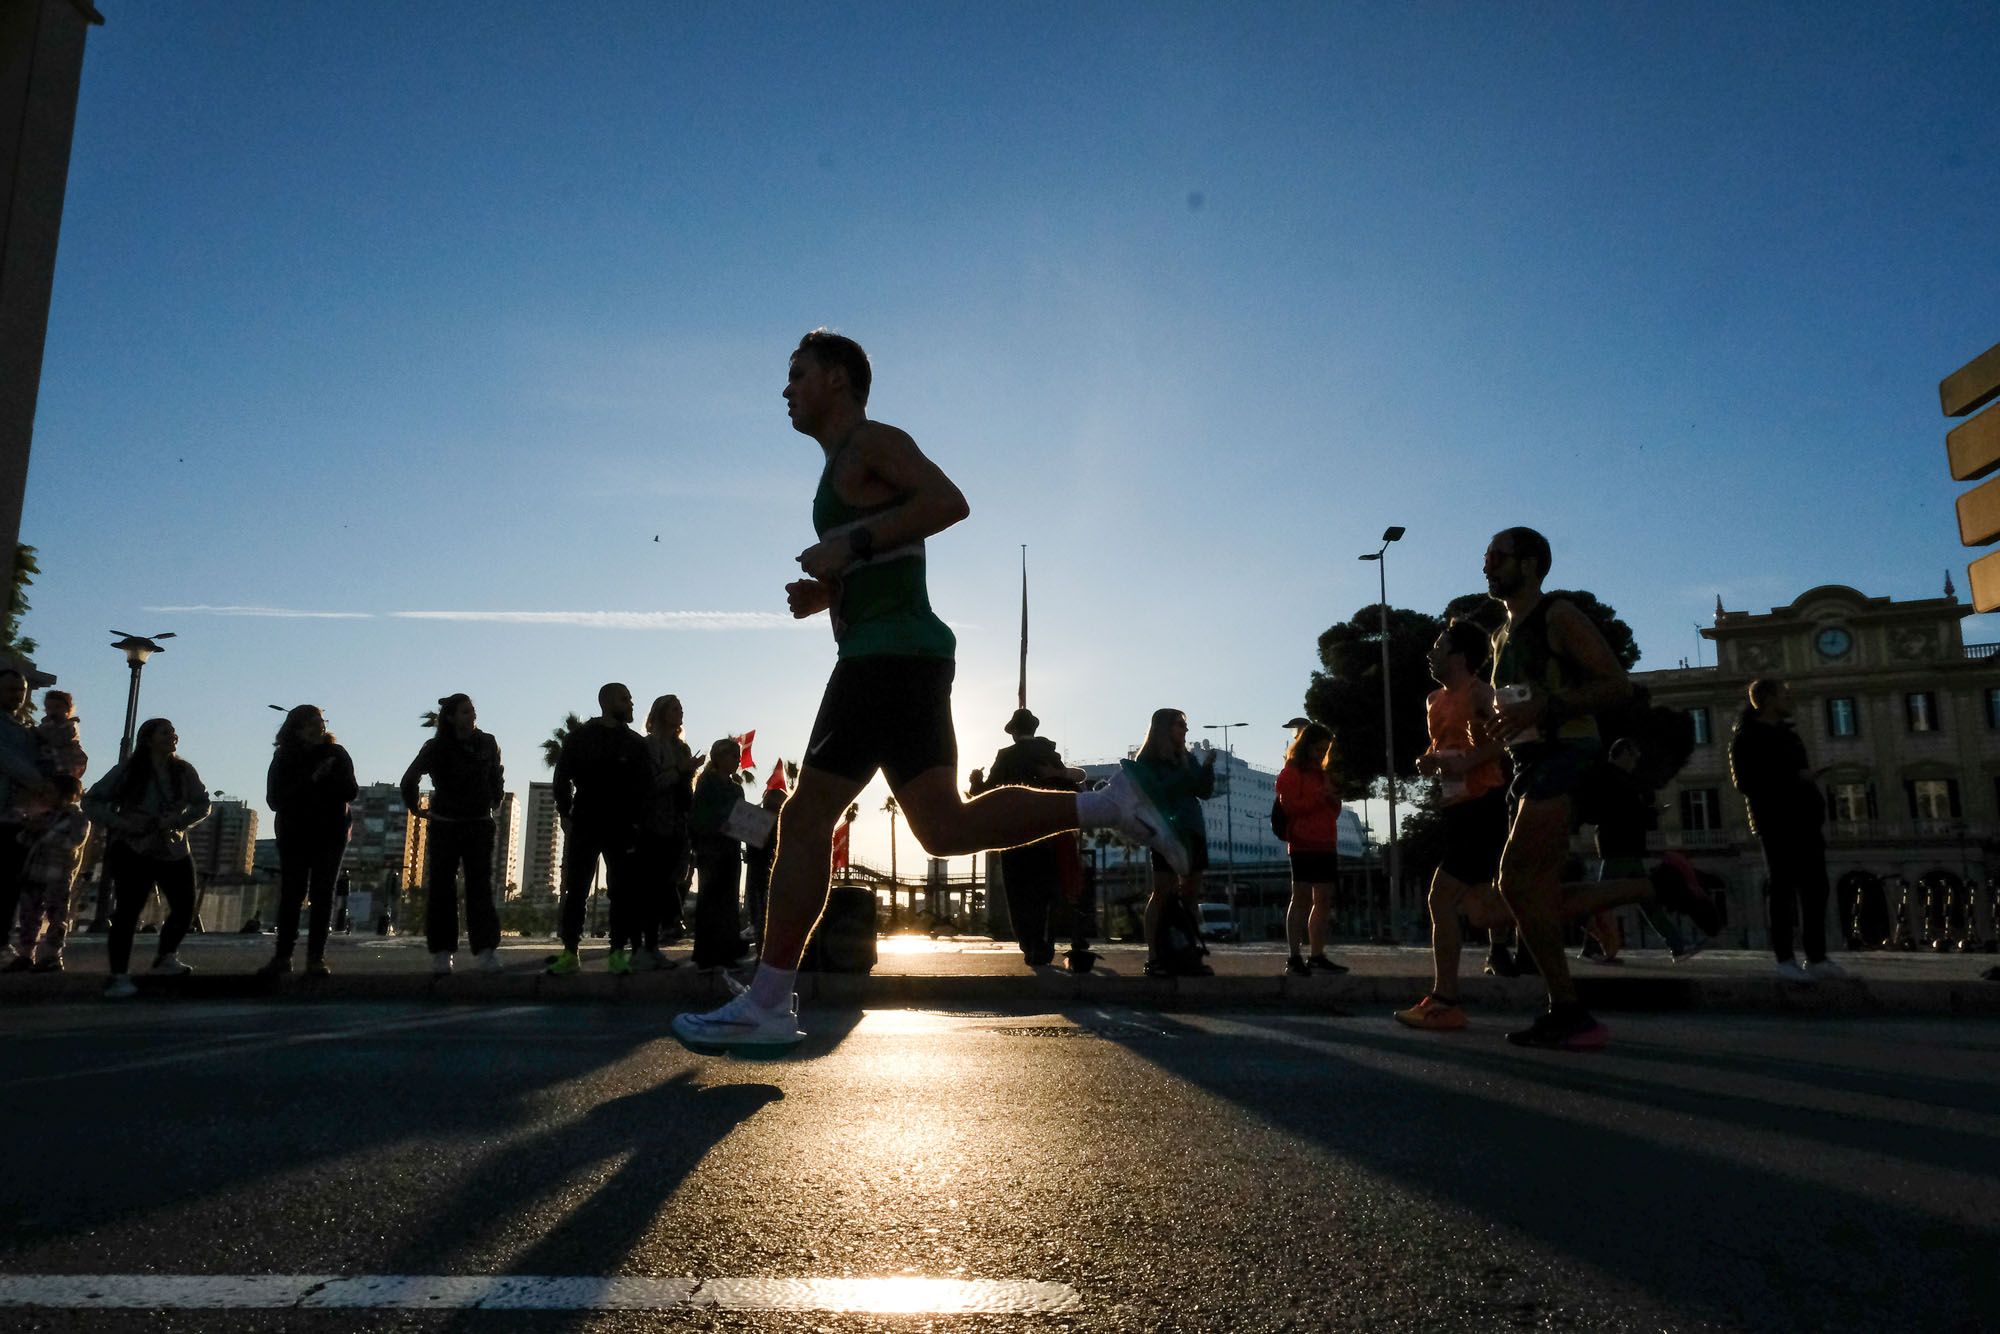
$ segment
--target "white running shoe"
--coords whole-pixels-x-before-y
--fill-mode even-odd
[[[475,952],[475,965],[481,973],[496,974],[504,971],[495,948]]]
[[[1779,979],[1793,983],[1810,984],[1817,980],[1814,975],[1794,960],[1789,959],[1776,962],[1775,972]]]
[[[1850,976],[1849,971],[1830,959],[1823,959],[1806,964],[1805,970],[1811,979],[1815,981],[1843,979]]]
[[[177,954],[171,953],[157,957],[149,970],[155,974],[177,976],[186,976],[193,971],[191,966],[179,960]]]
[[[432,955],[432,965],[431,972],[434,977],[442,977],[451,975],[453,964],[453,953],[449,951],[434,951]]]
[[[1135,778],[1131,761],[1123,761],[1119,770],[1099,791],[1114,802],[1118,818],[1112,827],[1126,837],[1160,854],[1177,875],[1187,875],[1190,864],[1188,850],[1161,809]]]
[[[128,974],[116,974],[109,978],[103,994],[108,999],[125,999],[138,995],[138,990]]]
[[[785,1008],[774,1010],[758,1006],[746,990],[719,1007],[704,1014],[680,1014],[671,1023],[676,1037],[691,1050],[707,1053],[742,1052],[748,1054],[778,1054],[796,1045],[806,1036],[797,1024],[797,998],[794,994]]]

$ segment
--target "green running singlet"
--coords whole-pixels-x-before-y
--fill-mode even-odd
[[[934,612],[928,600],[924,541],[920,539],[889,550],[879,550],[869,559],[852,564],[834,581],[829,612],[840,659],[883,656],[909,656],[954,659],[956,636]],[[813,503],[813,523],[821,541],[842,537],[874,516],[905,501],[904,494],[872,507],[854,507],[840,498],[832,482],[834,465],[849,445],[846,441],[829,454]]]
[[[1547,613],[1553,599],[1545,597],[1514,627],[1504,628],[1496,638],[1491,684],[1495,687],[1525,683],[1541,694],[1579,684],[1583,678],[1548,642]],[[1564,718],[1554,737],[1539,737],[1538,742],[1590,748],[1602,745],[1595,715],[1584,713]]]

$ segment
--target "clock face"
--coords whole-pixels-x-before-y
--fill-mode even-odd
[[[1852,646],[1851,634],[1844,629],[1837,627],[1828,627],[1821,630],[1816,637],[1815,644],[1818,651],[1822,656],[1829,658],[1841,658],[1848,654]]]

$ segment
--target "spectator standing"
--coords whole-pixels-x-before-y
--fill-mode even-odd
[[[1187,721],[1183,712],[1169,708],[1155,711],[1135,763],[1136,780],[1159,810],[1166,812],[1187,853],[1188,871],[1180,873],[1157,848],[1151,854],[1151,885],[1143,920],[1148,953],[1147,976],[1207,976],[1214,970],[1201,959],[1198,906],[1208,856],[1205,832],[1199,803],[1214,793],[1214,767],[1218,752],[1209,749],[1203,761],[1196,762],[1186,746]]]
[[[504,798],[504,770],[498,741],[476,727],[476,709],[468,694],[457,693],[438,700],[437,735],[425,743],[401,779],[401,795],[410,817],[427,820],[427,883],[426,935],[436,977],[450,974],[459,934],[456,888],[461,867],[464,873],[466,934],[478,967],[485,972],[501,971],[497,951],[501,930],[492,885],[493,812]],[[427,809],[420,804],[419,782],[428,774],[433,788]]]
[[[140,914],[157,887],[169,909],[160,931],[152,972],[180,977],[193,970],[177,957],[177,949],[194,915],[195,873],[186,833],[210,813],[209,795],[196,769],[177,755],[178,737],[169,719],[153,718],[140,725],[130,757],[112,769],[89,790],[83,806],[87,817],[107,830],[106,864],[115,899],[108,943],[109,980],[104,995],[117,1000],[137,994],[129,975],[130,956]]]
[[[306,975],[325,976],[329,971],[324,956],[332,916],[336,878],[350,832],[350,804],[359,792],[351,757],[327,730],[319,707],[299,704],[289,711],[274,740],[274,755],[267,774],[266,803],[273,810],[280,870],[280,897],[275,955],[259,972],[271,977],[291,972],[302,905],[310,900]]]
[[[1010,919],[1025,962],[1032,967],[1048,966],[1054,960],[1062,894],[1062,857],[1074,851],[1075,831],[1067,831],[999,852],[1001,875]],[[1039,719],[1026,708],[1017,708],[1003,729],[1013,742],[998,751],[987,771],[971,771],[970,796],[1008,785],[1065,792],[1077,792],[1083,774],[1065,765],[1054,742],[1038,736]],[[1072,947],[1072,959],[1089,951],[1080,933]],[[1073,919],[1080,926],[1083,919],[1079,913]]]
[[[564,949],[546,969],[552,975],[570,975],[580,971],[580,947],[587,903],[600,858],[605,864],[611,947],[606,969],[615,975],[632,972],[630,951],[638,939],[638,901],[632,892],[641,814],[652,785],[650,760],[643,740],[631,727],[635,707],[628,687],[609,682],[598,691],[600,714],[567,735],[554,774],[554,798],[565,835],[559,927]]]
[[[665,969],[676,964],[665,956],[663,947],[686,937],[684,891],[691,854],[687,821],[693,798],[693,777],[700,764],[683,737],[684,711],[679,697],[670,694],[657,697],[648,712],[644,741],[651,780],[641,817],[638,838],[637,894],[641,921],[641,945],[653,969]]]
[[[746,845],[744,849],[744,900],[754,947],[761,957],[770,873],[775,856],[777,839],[775,831],[762,845]],[[781,815],[787,796],[783,787],[766,787],[761,798],[761,807],[775,818]]]
[[[80,807],[82,787],[76,776],[60,772],[52,782],[54,805],[31,819],[21,837],[28,843],[21,879],[18,953],[1,971],[62,972],[62,952],[71,920],[73,888],[84,844],[91,828]]]
[[[21,876],[27,848],[21,839],[28,806],[46,802],[49,790],[40,739],[27,720],[31,715],[27,680],[20,670],[0,667],[0,924],[13,921],[21,887]]]
[[[1811,982],[1844,976],[1846,971],[1827,957],[1826,913],[1830,894],[1824,839],[1825,802],[1803,744],[1793,726],[1791,693],[1785,681],[1763,677],[1750,684],[1748,705],[1739,719],[1728,751],[1732,783],[1747,801],[1751,829],[1762,845],[1768,880],[1771,944],[1779,976],[1792,982]],[[1794,930],[1802,915],[1805,962],[1802,967],[1794,954]]]
[[[693,960],[698,968],[722,968],[739,962],[745,951],[740,929],[739,898],[742,857],[741,843],[725,827],[732,810],[743,800],[736,771],[741,759],[741,748],[733,738],[724,738],[712,743],[707,763],[696,783],[690,819],[697,879]]]
[[[1285,765],[1276,779],[1276,802],[1291,865],[1291,900],[1286,914],[1287,974],[1346,973],[1347,968],[1326,956],[1327,927],[1338,882],[1339,817],[1342,806],[1333,765],[1333,734],[1323,725],[1310,723],[1301,729],[1288,751]],[[1309,945],[1310,956],[1302,956],[1301,947]]]

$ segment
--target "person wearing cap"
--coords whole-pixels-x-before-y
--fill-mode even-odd
[[[1053,964],[1065,896],[1061,892],[1063,858],[1077,856],[1073,833],[1063,833],[999,853],[999,861],[1009,914],[1025,961],[1033,968]],[[1019,786],[1052,791],[1076,791],[1083,773],[1065,765],[1054,742],[1036,735],[1040,720],[1025,707],[1016,710],[1003,729],[1014,741],[1001,749],[986,771],[972,770],[969,787],[973,796],[996,787]],[[1068,962],[1071,971],[1088,971],[1096,957],[1088,948],[1085,915],[1071,911],[1072,941]]]

